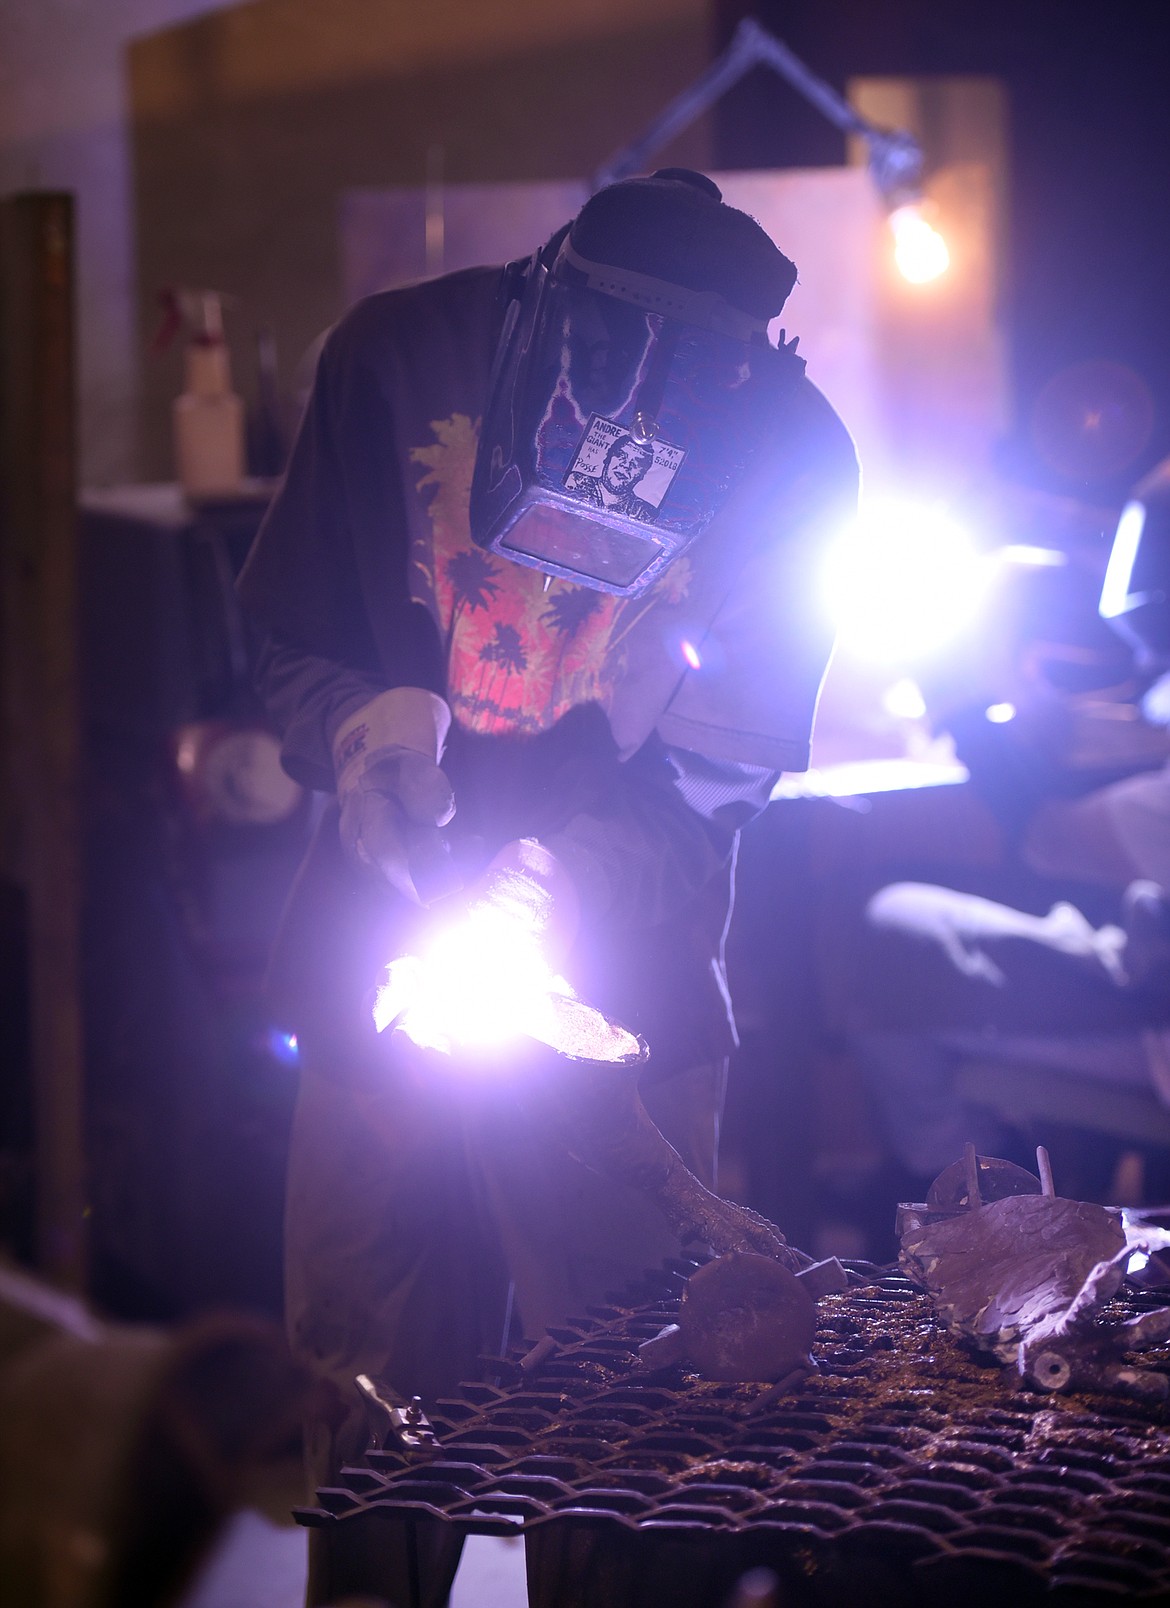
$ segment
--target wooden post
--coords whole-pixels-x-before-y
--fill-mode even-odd
[[[79,822],[80,724],[78,676],[76,479],[73,290],[73,201],[66,193],[21,194],[0,203],[0,591],[4,647],[0,648],[4,766],[0,791],[0,870],[25,890],[28,914],[29,1006],[36,1155],[38,1261],[46,1274],[75,1289],[84,1287],[86,1245],[83,1046],[80,961],[82,874]]]

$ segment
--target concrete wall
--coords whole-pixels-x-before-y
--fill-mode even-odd
[[[223,0],[102,0],[97,4],[78,4],[76,0],[6,0],[0,8],[0,195],[28,189],[64,189],[75,193],[78,206],[81,449],[83,478],[91,484],[108,484],[131,477],[136,468],[138,354],[129,123],[123,48],[134,35],[211,10]]]
[[[342,0],[259,0],[135,42],[130,53],[144,330],[150,322],[150,292],[166,282],[221,289],[236,298],[228,317],[239,390],[253,384],[252,336],[259,324],[274,329],[286,387],[299,356],[344,307],[338,233],[341,194],[355,188],[422,184],[429,173],[448,182],[585,178],[703,69],[709,58],[708,0],[584,0],[570,8],[550,0]],[[143,438],[148,473],[165,474],[169,460],[167,406],[180,378],[177,355],[147,370]],[[709,125],[703,122],[684,135],[662,159],[707,165],[711,152]]]

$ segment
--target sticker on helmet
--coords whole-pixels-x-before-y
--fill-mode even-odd
[[[638,441],[627,426],[594,414],[588,424],[564,480],[566,490],[596,506],[634,519],[653,520],[686,455],[685,449],[656,438],[649,442]]]

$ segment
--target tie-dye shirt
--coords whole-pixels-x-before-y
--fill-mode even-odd
[[[244,602],[272,632],[350,673],[352,682],[286,725],[286,756],[293,771],[329,773],[329,738],[345,715],[386,684],[417,683],[443,693],[462,729],[489,736],[527,736],[548,730],[570,709],[591,702],[603,708],[622,757],[635,753],[650,735],[713,760],[788,771],[805,768],[816,698],[831,644],[830,627],[815,607],[814,569],[826,536],[846,521],[856,500],[857,470],[851,441],[830,407],[806,380],[797,387],[784,433],[697,544],[646,594],[623,599],[542,575],[474,546],[467,521],[470,486],[493,343],[499,270],[483,268],[372,297],[348,314],[326,344],[316,389],[283,489],[271,509],[241,581]]]

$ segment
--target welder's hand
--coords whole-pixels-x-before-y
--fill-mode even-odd
[[[342,845],[355,866],[381,876],[410,901],[427,904],[458,889],[461,881],[450,860],[441,829],[454,817],[455,805],[451,784],[439,764],[451,714],[442,699],[424,689],[405,687],[386,690],[343,723],[334,741]]]
[[[459,878],[451,863],[441,829],[453,818],[455,807],[451,783],[438,765],[411,750],[390,750],[373,760],[340,795],[340,830],[343,847],[356,866],[379,873],[403,896],[417,903],[428,903],[459,888]]]
[[[511,841],[496,855],[468,902],[471,914],[483,909],[506,921],[519,938],[531,941],[550,972],[559,972],[575,941],[580,917],[579,895],[571,878],[559,859],[537,839],[528,838]]]

